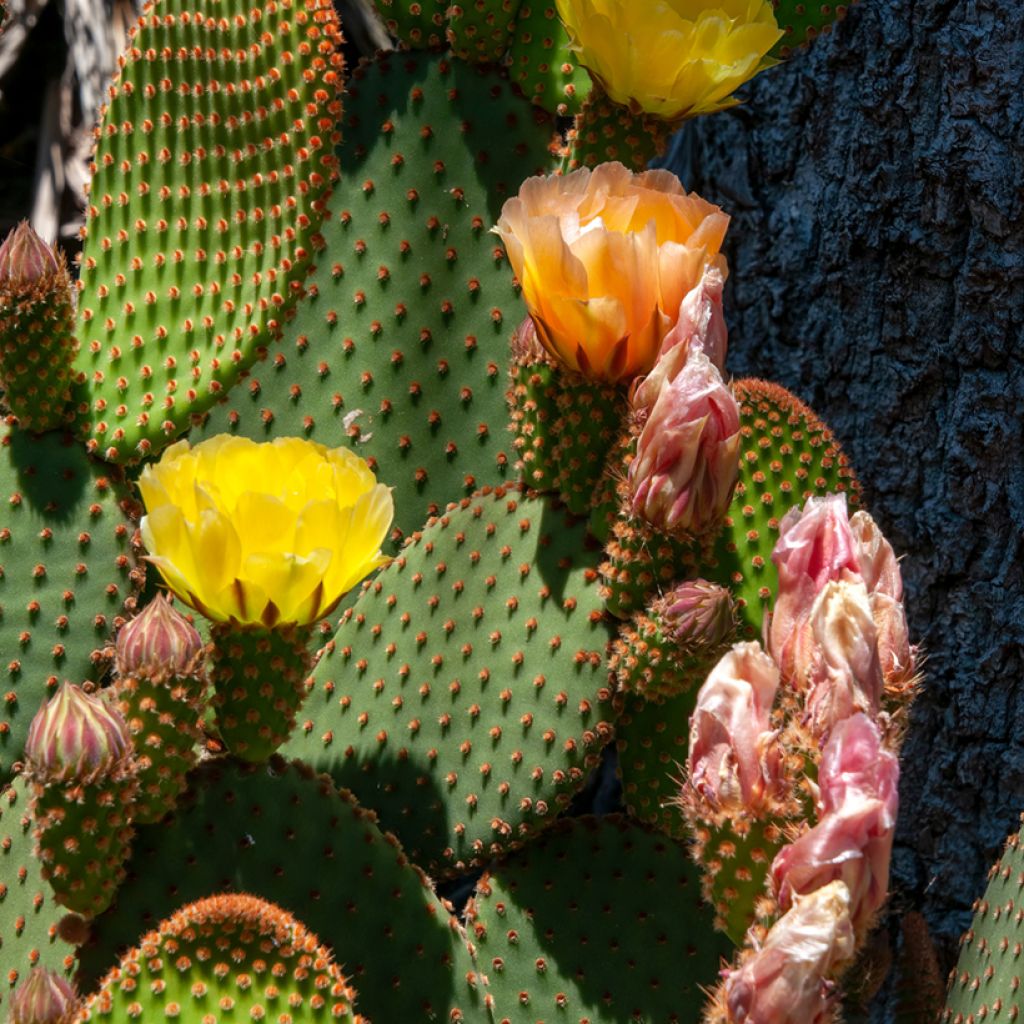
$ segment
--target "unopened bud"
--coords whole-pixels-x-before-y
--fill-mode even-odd
[[[831,1018],[838,994],[832,979],[840,967],[853,958],[855,942],[850,916],[850,894],[843,882],[834,882],[796,901],[792,909],[774,924],[761,947],[737,970],[728,972],[724,992],[728,1021],[732,1024],[822,1024]]]
[[[128,727],[120,713],[99,697],[88,694],[78,686],[65,682],[57,693],[37,713],[30,724],[25,749],[25,756],[30,772],[41,783],[73,781],[89,783],[104,775],[132,753],[132,742]]]
[[[660,530],[693,535],[702,533],[719,522],[727,511],[737,479],[740,438],[739,407],[716,368],[702,351],[691,351],[684,366],[675,374],[667,364],[678,361],[679,349],[670,351],[633,393],[633,406],[640,428],[636,456],[629,468],[632,512]]]
[[[144,609],[121,629],[116,639],[116,664],[120,677],[143,676],[150,678],[187,677],[195,672],[204,648],[202,639],[197,629],[175,608],[164,594],[160,593],[146,605]]]
[[[732,595],[726,587],[699,578],[680,583],[652,604],[652,613],[663,633],[677,644],[691,651],[710,649],[725,643],[737,628]]]
[[[52,248],[45,243],[26,221],[22,221],[7,237],[0,246],[0,284],[14,290],[20,285],[32,285],[48,274],[56,273],[60,269],[60,264]]]
[[[67,1024],[71,1020],[78,1003],[73,987],[61,976],[44,968],[34,968],[26,979],[15,991],[11,999],[8,1022],[12,1024]]]

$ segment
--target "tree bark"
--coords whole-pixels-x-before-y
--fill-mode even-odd
[[[693,122],[678,136],[667,161],[687,185],[733,214],[726,247],[732,273],[726,298],[732,373],[776,379],[807,401],[833,426],[864,482],[867,504],[903,560],[911,628],[927,655],[924,684],[903,751],[900,820],[893,860],[893,894],[884,926],[898,955],[901,914],[920,909],[929,925],[944,973],[955,963],[956,943],[1004,838],[1024,809],[1024,574],[1021,563],[1024,520],[1024,227],[1024,8],[1015,0],[863,0],[831,34],[751,85],[745,107]],[[876,1001],[874,1017],[890,1020],[891,983]]]

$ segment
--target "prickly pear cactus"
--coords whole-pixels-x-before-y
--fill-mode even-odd
[[[211,414],[202,427],[203,436],[228,431],[261,440],[284,435],[302,436],[331,445],[346,443],[380,469],[395,490],[396,528],[407,535],[451,501],[512,478],[512,454],[505,404],[507,335],[523,316],[503,252],[490,230],[505,197],[514,194],[523,178],[547,168],[552,127],[548,117],[518,97],[495,71],[432,54],[387,53],[360,68],[349,83],[340,160],[343,177],[323,232],[327,245],[308,284],[311,294],[287,328],[285,338]]]
[[[1008,838],[1002,855],[989,872],[988,886],[983,896],[975,902],[971,926],[961,939],[960,956],[954,971],[950,974],[946,1002],[941,1018],[943,1024],[983,1020],[987,1018],[1014,1020],[1024,1011],[1024,993],[1021,989],[1020,951],[1023,940],[1021,929],[1022,887],[1024,883],[1024,829]]]
[[[819,35],[830,33],[835,22],[844,18],[849,8],[859,0],[850,0],[846,3],[823,2],[819,0],[772,0],[777,21],[784,34],[774,50],[782,58],[792,56],[795,51],[808,47]]]
[[[249,895],[220,894],[183,907],[140,940],[138,945],[126,953],[83,1007],[78,1020],[126,1021],[144,1017],[187,1017],[215,1010],[258,1020],[280,1008],[294,1022],[341,1020],[357,1024],[364,1019],[353,1011],[354,992],[328,948],[291,915],[268,902]],[[230,970],[220,958],[211,961],[210,949],[224,950],[230,947]],[[168,978],[163,966],[166,958],[174,961],[177,971]]]
[[[500,489],[455,505],[417,534],[347,612],[315,671],[304,724],[285,751],[327,772],[379,812],[383,823],[400,837],[414,859],[435,871],[461,870],[519,843],[548,823],[583,784],[612,732],[605,648],[609,637],[597,585],[597,550],[587,550],[584,530],[548,499],[526,499],[516,489]]]
[[[118,469],[92,460],[71,438],[52,431],[37,437],[19,430],[8,430],[0,439],[0,491],[3,497],[3,512],[0,516],[0,605],[3,615],[5,692],[0,717],[0,783],[9,778],[14,763],[20,760],[29,723],[41,703],[63,682],[103,678],[107,663],[104,652],[114,631],[134,606],[135,595],[145,577],[136,540],[135,499]]]
[[[358,994],[358,1010],[372,1020],[461,1019],[483,1019],[475,1004],[482,998],[466,942],[421,870],[412,865],[396,839],[377,828],[374,815],[306,766],[277,759],[258,767],[228,762],[202,764],[196,771],[178,814],[168,823],[138,829],[130,871],[117,905],[93,922],[91,943],[79,953],[83,982],[91,986],[115,964],[115,953],[139,940],[140,924],[159,922],[186,903],[222,892],[258,894],[289,912],[304,915],[306,924],[330,947]]]
[[[25,780],[17,779],[0,794],[0,955],[4,970],[0,977],[0,1013],[6,1018],[10,994],[27,976],[32,968],[38,966],[65,974],[74,968],[76,948],[62,937],[59,925],[68,912],[54,901],[52,889],[42,877],[42,864],[34,855],[33,823],[29,811],[30,798]]]
[[[191,6],[176,0],[164,0],[141,15],[112,87],[97,138],[79,290],[78,319],[81,346],[76,368],[86,375],[80,406],[91,450],[118,463],[156,452],[186,429],[192,416],[211,406],[280,331],[292,313],[318,246],[324,201],[336,172],[334,155],[342,71],[337,21],[330,4],[319,0],[285,0],[249,9],[214,0]]]
[[[811,497],[859,489],[836,441],[810,409],[764,381],[717,382],[732,431],[716,448],[714,517],[669,535],[636,516],[628,477],[645,411],[635,401],[644,358],[696,352],[715,375],[726,358],[719,259],[698,241],[685,259],[718,281],[669,303],[660,292],[648,328],[607,330],[613,355],[562,366],[549,324],[527,308],[493,224],[530,175],[580,187],[554,170],[618,159],[639,169],[666,140],[672,124],[612,103],[583,69],[552,4],[523,0],[379,0],[379,12],[400,46],[343,73],[338,20],[327,1],[154,0],[136,26],[98,127],[77,310],[73,436],[10,429],[0,445],[0,477],[9,508],[0,527],[0,602],[9,684],[0,718],[0,784],[21,760],[29,721],[59,682],[81,683],[127,713],[115,791],[101,788],[85,812],[30,764],[37,820],[20,777],[0,797],[0,1000],[36,965],[77,976],[86,1020],[172,1017],[475,1023],[738,1024],[730,985],[755,973],[760,950],[784,948],[792,894],[773,878],[774,855],[823,824],[828,783],[791,677],[748,745],[728,746],[751,717],[713,719],[702,768],[692,767],[690,725],[711,669],[766,628],[781,581],[772,562],[784,514]],[[177,598],[219,620],[188,636],[188,688],[153,689],[172,669],[138,680],[122,662],[109,680],[110,638],[146,592],[140,538]],[[178,445],[140,508],[132,481],[144,464],[185,433],[192,446],[224,433],[261,441],[300,438],[265,519],[241,514],[255,463],[226,461],[210,478],[190,477]],[[866,931],[843,881],[828,881],[836,947],[799,985],[810,1021],[833,1009],[839,969]],[[901,585],[880,534],[866,566],[905,689],[885,695],[897,723],[915,686],[910,645],[900,646]],[[115,868],[100,900],[61,910],[42,866],[82,849]],[[614,740],[627,815],[574,818]],[[557,269],[586,279],[582,251],[603,244],[580,208],[536,228],[580,235]],[[362,585],[324,597],[330,561],[350,541],[369,550]],[[397,510],[391,528],[360,519],[345,474],[366,477]],[[304,451],[333,482],[292,503]],[[890,774],[898,729],[883,731],[857,709]],[[544,327],[544,362],[527,359],[519,326]],[[246,593],[259,569],[266,621],[247,618]],[[644,204],[662,189],[686,205],[667,173],[646,178]],[[792,46],[822,13],[793,8]],[[555,298],[590,316],[612,306],[560,294]],[[342,469],[319,448],[345,445],[359,455]],[[630,259],[610,259],[594,280],[628,273]],[[688,423],[695,465],[708,418]],[[730,819],[745,786],[761,804]],[[734,764],[748,747],[763,758],[750,773]],[[670,274],[669,252],[635,263]],[[69,728],[84,761],[98,744]],[[887,864],[886,850],[837,862]],[[173,561],[162,546],[171,533],[181,541]]]

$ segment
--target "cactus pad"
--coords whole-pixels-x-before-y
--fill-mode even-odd
[[[450,4],[447,10],[447,40],[454,54],[464,60],[498,62],[504,53],[515,25],[520,0],[461,0],[461,2]]]
[[[557,493],[574,515],[589,514],[609,449],[613,446],[626,415],[625,397],[619,389],[594,383],[559,367],[549,358],[541,356],[534,361],[514,359],[508,397],[516,458],[516,467],[525,483],[532,489]]]
[[[140,940],[139,945],[127,952],[94,994],[89,997],[76,1020],[114,1022],[170,1018],[199,1019],[211,1024],[242,1019],[263,1020],[268,1014],[295,1024],[338,1019],[356,1024],[364,1020],[351,1010],[355,995],[328,949],[294,917],[272,904],[249,895],[228,894],[210,897],[184,907]],[[176,970],[164,970],[172,962]]]
[[[88,678],[98,679],[107,666],[101,655],[124,610],[131,607],[145,571],[136,565],[135,526],[126,513],[130,508],[127,490],[116,469],[92,461],[80,446],[54,433],[34,437],[16,430],[0,437],[0,491],[5,509],[0,520],[0,608],[7,642],[0,671],[6,673],[3,706],[0,710],[0,781],[8,778],[13,763],[20,759],[29,723],[39,706],[64,680],[79,683]]]
[[[415,48],[436,48],[445,45],[446,12],[450,0],[374,0],[389,32],[404,45]]]
[[[846,15],[849,6],[856,4],[859,0],[847,0],[843,2],[824,2],[820,0],[773,0],[775,17],[779,27],[784,33],[771,54],[784,58],[789,57],[795,50],[807,48],[820,34],[829,34],[832,30],[832,25]]]
[[[336,16],[328,0],[279,0],[260,6],[237,8],[221,0],[163,0],[142,14],[123,59],[98,131],[79,289],[78,323],[81,346],[75,367],[87,375],[80,406],[93,449],[105,458],[124,462],[159,450],[187,427],[191,416],[210,406],[281,329],[299,296],[314,253],[324,197],[335,172],[336,121],[340,113],[341,60]]]
[[[605,648],[609,637],[596,584],[597,551],[586,550],[584,525],[570,522],[549,499],[525,499],[515,490],[500,490],[461,502],[425,528],[373,582],[346,615],[314,672],[314,689],[302,713],[307,719],[285,751],[327,772],[373,806],[409,849],[410,856],[434,870],[461,869],[514,845],[550,821],[582,784],[611,733]]]
[[[250,762],[263,762],[283,744],[294,727],[296,713],[305,694],[303,684],[310,666],[307,647],[311,633],[311,628],[292,624],[272,629],[254,625],[241,627],[219,624],[212,628],[213,645],[207,663],[214,692],[211,705],[216,709],[216,724],[221,737],[235,756]]]
[[[574,115],[592,88],[589,73],[577,63],[576,55],[568,49],[569,39],[552,0],[521,0],[512,40],[504,59],[512,81],[520,87],[527,98],[544,109],[559,115]]]
[[[9,996],[32,968],[37,966],[64,973],[70,972],[74,962],[74,948],[58,936],[58,924],[67,912],[55,904],[50,887],[41,877],[40,863],[33,855],[33,839],[27,787],[23,779],[17,779],[0,794],[0,965],[0,1018],[6,1020]]]
[[[210,416],[203,433],[236,432],[260,441],[280,435],[306,436],[327,445],[351,444],[395,490],[396,527],[407,534],[449,501],[512,475],[504,391],[509,332],[525,315],[499,241],[488,233],[505,198],[516,193],[523,178],[544,169],[551,129],[547,115],[525,103],[496,72],[450,58],[409,52],[384,54],[355,73],[350,85],[341,158],[344,180],[331,206],[336,215],[322,228],[328,244],[310,284],[311,298],[303,303],[283,342]]]
[[[0,384],[5,404],[16,417],[21,428],[38,432],[59,428],[68,418],[73,379],[71,364],[78,346],[73,334],[74,322],[71,281],[62,253],[49,249],[23,222],[0,248],[0,254],[17,246],[22,249],[21,268],[11,267],[16,260],[4,258],[0,271]],[[11,279],[10,274],[25,270],[28,263],[34,263],[32,270],[40,275],[34,280]],[[23,252],[37,246],[36,254]]]
[[[940,1019],[945,1024],[965,1024],[989,1019],[1015,1021],[1024,1010],[1024,991],[1020,958],[1024,937],[1024,827],[1007,840],[1002,856],[989,873],[988,886],[982,898],[975,902],[972,925],[962,938],[959,960],[950,977],[945,1009]]]
[[[84,987],[89,987],[114,964],[116,951],[138,941],[140,931],[150,928],[185,903],[223,892],[245,892],[271,901],[297,915],[330,947],[358,994],[358,1009],[374,1021],[482,1020],[473,964],[459,927],[433,893],[425,876],[410,864],[395,839],[378,831],[371,814],[306,767],[273,758],[266,766],[244,766],[230,761],[208,762],[192,773],[189,792],[172,819],[138,829],[129,872],[116,906],[93,922],[94,940],[80,952]]]
[[[186,775],[196,761],[195,747],[202,739],[199,723],[204,703],[203,686],[192,679],[177,679],[172,676],[159,679],[141,676],[120,678],[116,683],[115,701],[131,732],[135,751],[139,789],[132,815],[134,822],[147,823],[158,821],[173,808],[187,784]]]
[[[476,945],[479,968],[488,978],[495,1023],[502,1024],[628,1024],[641,1021],[675,1024],[699,1021],[704,999],[703,990],[714,983],[722,957],[728,954],[727,942],[713,932],[709,913],[701,904],[699,878],[684,847],[618,817],[566,819],[547,834],[485,875],[471,904],[468,925]]]
[[[644,824],[660,829],[670,836],[681,840],[690,839],[683,814],[670,803],[679,791],[679,781],[684,777],[689,745],[689,717],[695,705],[697,693],[695,689],[664,700],[651,701],[630,693],[622,693],[616,696],[616,746],[618,753],[618,768],[622,783],[624,804],[631,815]]]

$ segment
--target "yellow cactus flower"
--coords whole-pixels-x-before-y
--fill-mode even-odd
[[[378,482],[366,462],[345,448],[333,449],[299,438],[280,438],[267,444],[221,434],[191,448],[186,440],[169,446],[158,463],[147,466],[138,481],[147,512],[140,526],[151,564],[155,565],[174,594],[213,622],[272,627],[292,623],[308,626],[329,612],[347,591],[387,560],[380,551],[394,515],[390,489]]]
[[[684,190],[677,177],[664,169],[635,174],[619,163],[604,163],[595,169],[528,179],[517,196],[505,202],[497,227],[543,347],[557,360],[591,379],[618,384],[651,369],[666,337],[678,321],[683,301],[710,267],[725,276],[727,263],[719,252],[730,218],[718,207]]]
[[[580,61],[613,100],[624,106],[670,120],[717,111],[738,103],[730,94],[762,70],[778,62],[766,55],[783,35],[776,22],[770,0],[557,0],[557,7]]]

